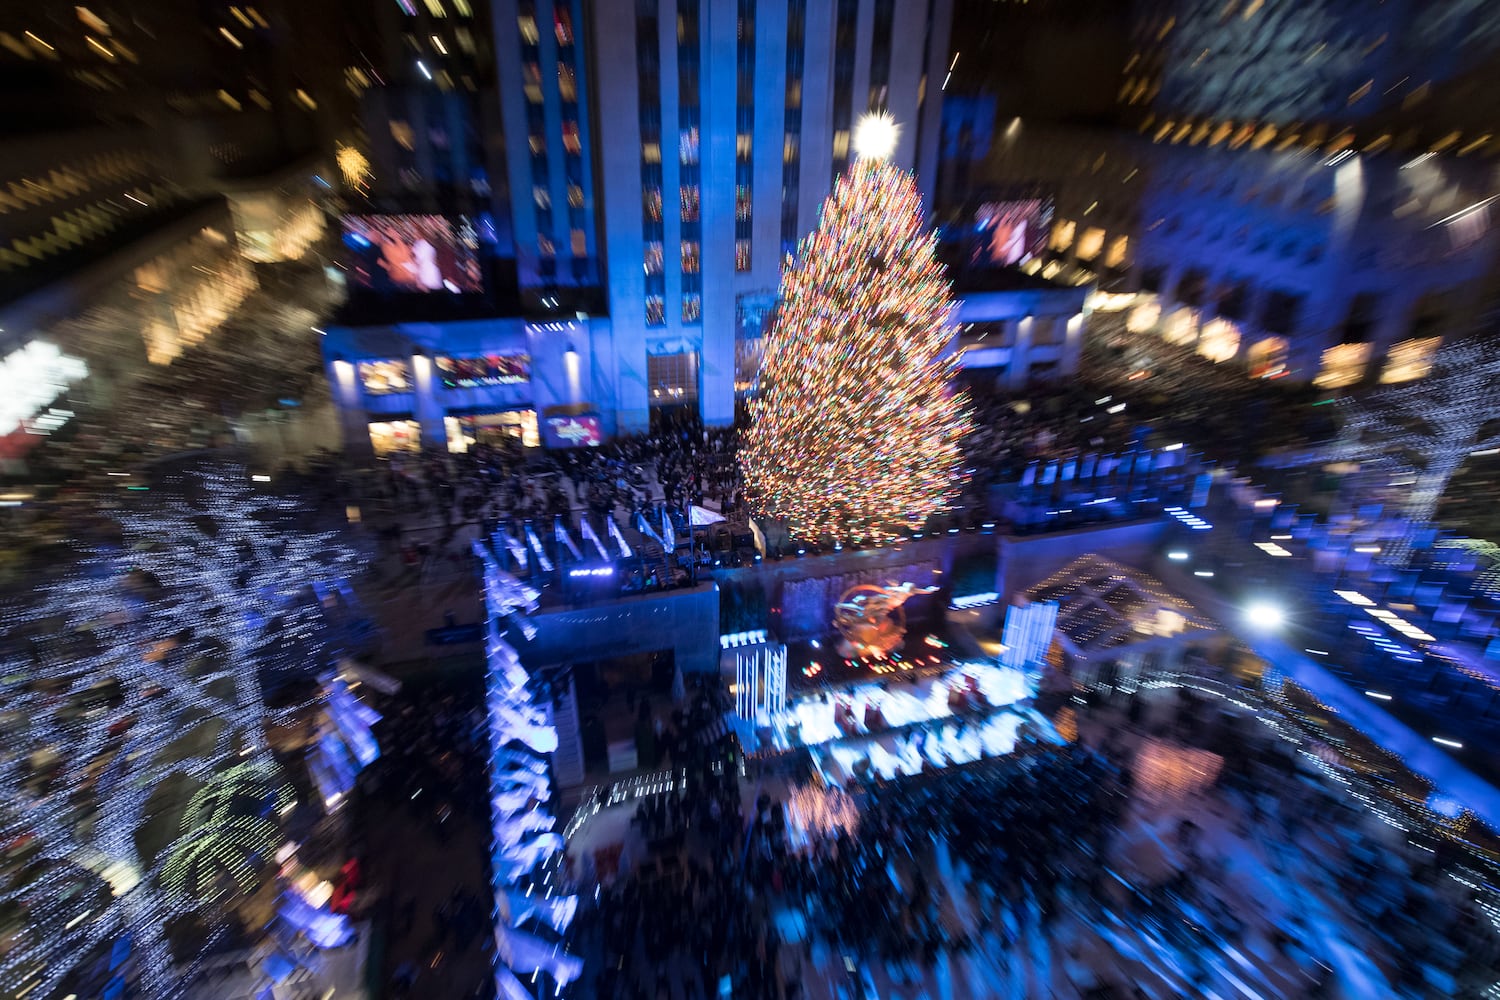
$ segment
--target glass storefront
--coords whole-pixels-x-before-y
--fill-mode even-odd
[[[525,447],[540,447],[540,442],[536,410],[526,409],[487,414],[444,417],[448,449],[452,453],[464,453],[477,444],[500,444],[518,440]]]
[[[421,443],[419,422],[412,420],[394,420],[385,422],[373,422],[368,425],[373,449],[376,455],[383,455],[399,452],[420,452]]]

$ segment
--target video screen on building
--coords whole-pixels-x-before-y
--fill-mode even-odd
[[[379,291],[413,293],[443,292],[474,293],[482,291],[482,279],[478,261],[478,235],[467,218],[450,219],[439,215],[357,215],[344,217],[344,242],[353,254],[351,269],[356,285]]]
[[[983,262],[995,266],[1013,266],[1025,263],[1045,250],[1049,238],[1053,215],[1053,203],[1051,197],[1031,197],[984,202],[976,211],[974,220],[978,243],[976,256]]]
[[[439,356],[436,360],[439,377],[446,388],[469,388],[524,383],[530,381],[530,355],[488,355],[473,357],[451,357]]]
[[[555,416],[545,418],[550,444],[555,447],[597,447],[603,443],[604,437],[600,417],[592,414]]]

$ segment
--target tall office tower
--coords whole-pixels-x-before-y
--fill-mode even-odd
[[[903,128],[894,162],[930,185],[935,170],[941,111],[941,77],[947,67],[951,0],[622,0],[592,5],[594,119],[616,374],[618,433],[644,431],[652,407],[695,404],[707,424],[724,426],[734,420],[736,392],[749,388],[759,361],[758,338],[775,301],[783,260],[814,226],[819,205],[851,158],[850,137],[855,121],[868,110],[887,109]]]
[[[1425,116],[1463,112],[1459,106],[1477,100],[1493,115],[1497,107],[1489,88],[1500,47],[1500,11],[1485,0],[1393,0],[1375,4],[1335,0],[1150,0],[1138,5],[1132,40],[1135,46],[1120,93],[1125,104],[1166,117],[1334,127],[1375,120],[1393,124],[1421,105]]]
[[[583,34],[586,25],[582,0],[493,0],[494,35],[499,77],[499,111],[507,137],[506,158],[495,167],[507,173],[519,281],[523,289],[537,292],[549,309],[558,288],[598,286],[601,271],[596,216],[590,71]]]
[[[359,118],[369,156],[369,174],[364,191],[379,211],[430,213],[472,217],[491,216],[478,228],[497,243],[496,254],[510,257],[509,212],[503,168],[505,143],[499,115],[490,14],[485,0],[360,0],[351,29],[358,31],[356,58],[346,70],[349,86],[359,92]]]

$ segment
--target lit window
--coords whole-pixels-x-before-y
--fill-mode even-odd
[[[1367,368],[1373,344],[1366,342],[1356,342],[1336,345],[1327,349],[1322,353],[1320,371],[1313,381],[1314,386],[1329,389],[1340,388],[1355,385],[1362,381]]]
[[[664,258],[663,243],[659,241],[648,241],[645,246],[644,261],[644,269],[646,274],[662,274],[664,265]]]
[[[539,34],[534,15],[524,14],[518,17],[518,24],[521,37],[524,44],[533,45],[537,44],[539,40]]]
[[[1061,252],[1065,251],[1072,245],[1077,227],[1074,222],[1066,220],[1059,220],[1052,233],[1051,240],[1051,248],[1056,251]]]
[[[659,187],[643,189],[643,209],[645,217],[648,221],[662,222],[663,196]]]
[[[1223,363],[1234,359],[1238,352],[1240,341],[1239,329],[1230,321],[1218,317],[1203,326],[1197,346],[1197,352],[1210,361],[1216,363]]]
[[[1386,365],[1379,380],[1385,384],[1405,382],[1425,377],[1431,370],[1433,358],[1441,342],[1441,337],[1431,337],[1405,340],[1394,345],[1389,351]]]
[[[682,164],[696,164],[699,160],[699,130],[695,127],[689,127],[681,130],[679,144],[679,159]]]
[[[571,230],[570,235],[571,252],[574,257],[585,257],[588,255],[586,234],[584,230],[575,228]]]
[[[582,188],[576,184],[569,184],[567,188],[567,199],[570,207],[578,208],[583,206],[584,202],[584,197]],[[659,203],[659,194],[658,196],[658,205]]]
[[[552,239],[548,236],[543,234],[539,234],[538,239],[538,248],[541,256],[549,258],[555,256],[555,245]]]
[[[648,295],[645,301],[646,323],[652,326],[660,326],[665,324],[665,300],[663,295]]]
[[[567,152],[574,155],[581,154],[581,144],[579,127],[577,121],[564,121],[562,127],[563,146]]]
[[[1129,240],[1127,236],[1118,236],[1111,242],[1103,262],[1106,267],[1113,268],[1121,268],[1125,263],[1128,250]]]
[[[644,142],[642,149],[642,158],[645,163],[652,164],[656,164],[661,162],[661,148],[659,143],[655,142]]]
[[[800,152],[800,140],[798,135],[794,133],[786,133],[784,137],[784,144],[783,155],[784,163],[789,163],[798,159]]]
[[[1091,261],[1099,255],[1102,250],[1105,235],[1103,230],[1098,228],[1090,228],[1085,230],[1079,239],[1076,254],[1079,259]]]
[[[573,68],[565,63],[559,62],[558,67],[559,92],[562,100],[571,102],[576,100],[576,80]]]
[[[752,212],[751,192],[748,185],[736,185],[736,219],[741,221],[750,219]]]
[[[736,240],[735,248],[736,272],[747,272],[751,270],[751,241],[747,239]]]
[[[701,318],[701,295],[697,293],[687,293],[683,295],[682,307],[683,323],[698,323]]]
[[[843,129],[835,131],[833,139],[833,156],[836,160],[845,158],[848,154],[850,137],[849,131]]]
[[[742,160],[751,158],[753,144],[752,135],[748,133],[738,133],[736,143],[736,157]]]
[[[537,185],[533,191],[535,204],[540,208],[545,209],[550,208],[550,192],[545,186]]]
[[[690,274],[698,273],[700,269],[700,249],[698,241],[683,241],[681,245],[681,256],[682,272]]]
[[[680,188],[681,216],[682,221],[694,221],[699,219],[700,200],[699,188],[695,185],[685,185]]]
[[[556,38],[559,45],[571,45],[573,41],[573,34],[570,13],[564,8],[560,6],[555,9],[554,17]]]
[[[446,12],[440,0],[425,0],[427,9],[432,17],[437,18],[443,18],[447,16]]]

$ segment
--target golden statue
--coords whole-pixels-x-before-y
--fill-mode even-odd
[[[858,584],[849,588],[834,606],[834,623],[843,637],[839,645],[840,654],[848,658],[884,657],[901,648],[906,630],[906,619],[902,606],[912,595],[934,593],[937,586],[919,588],[908,582],[897,585]]]

